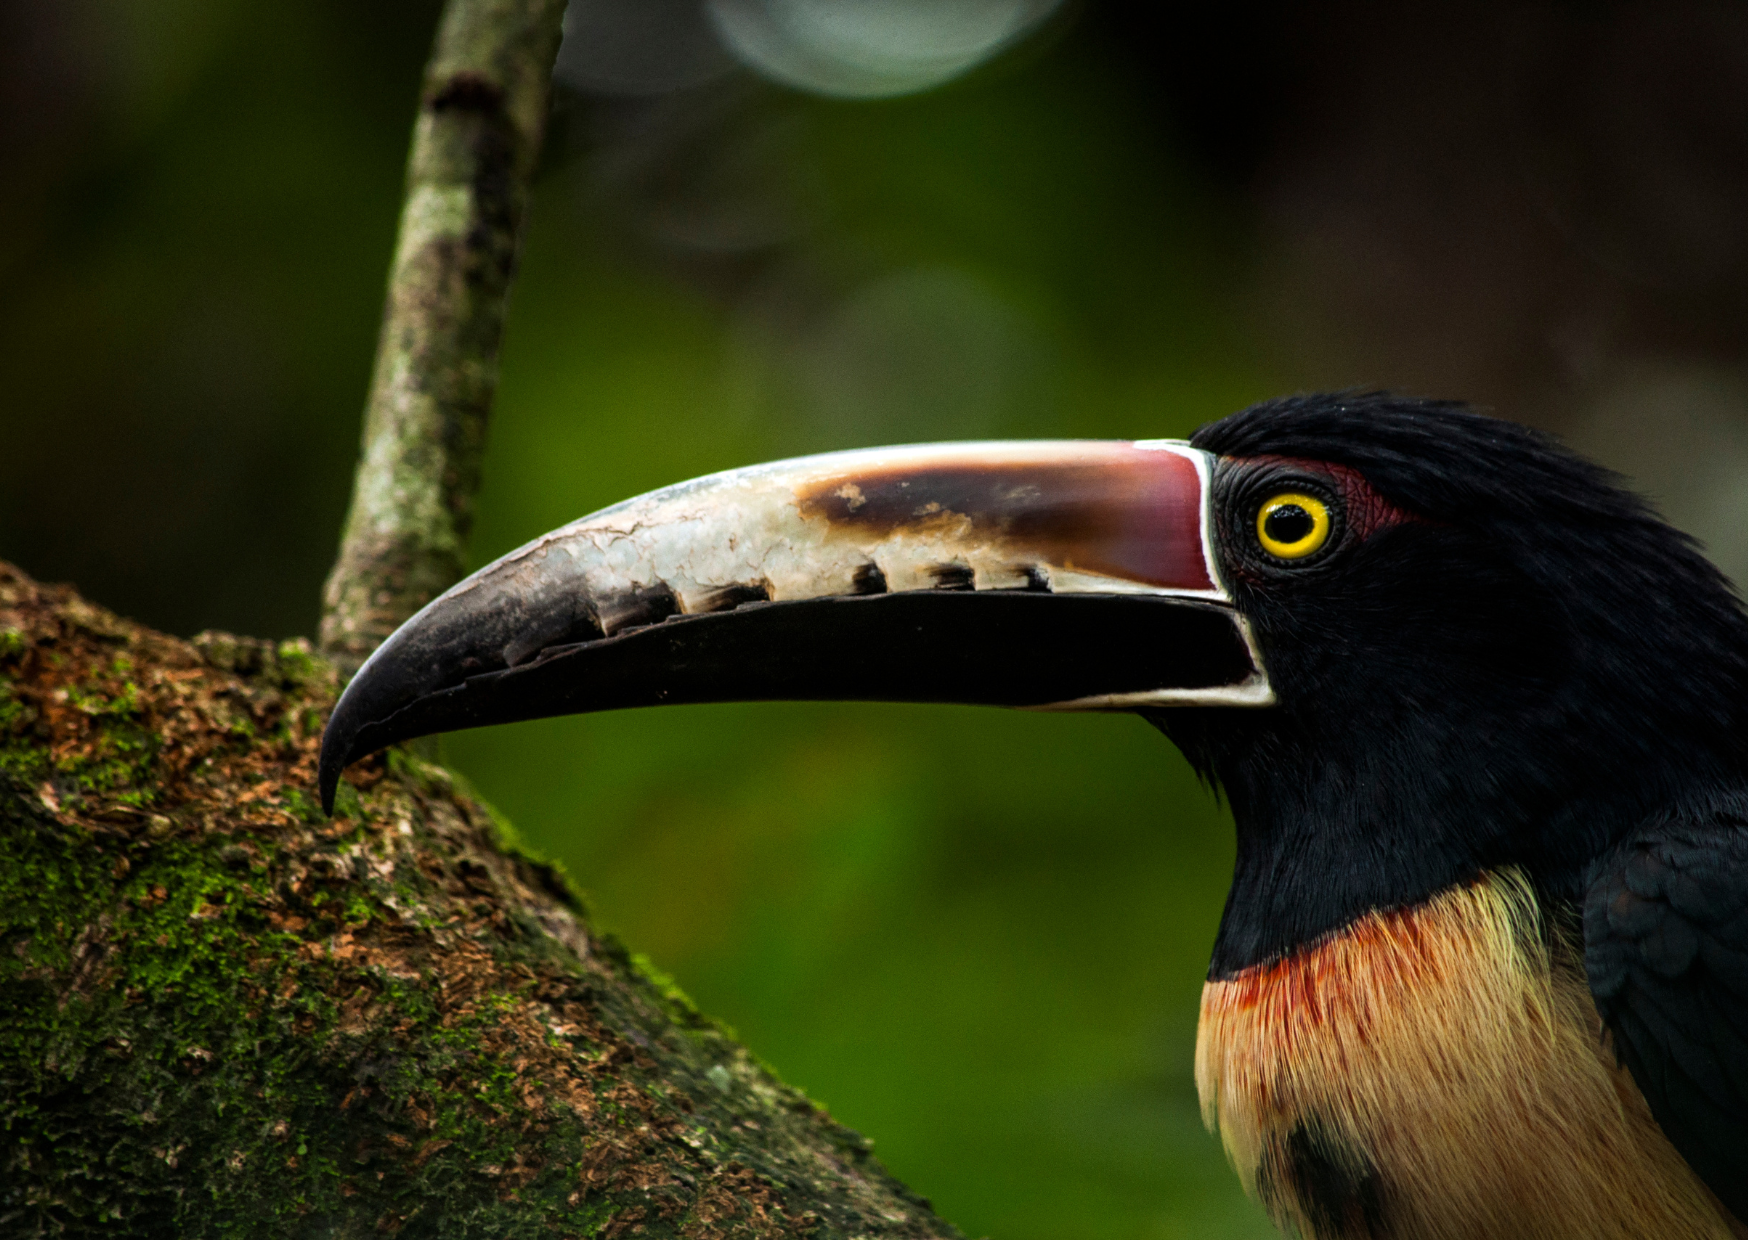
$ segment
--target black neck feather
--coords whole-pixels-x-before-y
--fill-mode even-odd
[[[1533,432],[1444,406],[1374,396],[1301,398],[1241,413],[1198,434],[1196,444],[1237,460],[1216,485],[1216,506],[1238,492],[1245,457],[1294,457],[1355,467],[1379,494],[1416,517],[1355,544],[1313,573],[1259,577],[1229,564],[1237,602],[1251,620],[1280,703],[1267,710],[1194,709],[1159,713],[1152,718],[1229,798],[1238,830],[1238,862],[1210,972],[1218,977],[1291,952],[1374,910],[1410,906],[1485,869],[1517,864],[1548,898],[1574,899],[1594,858],[1650,814],[1727,786],[1748,786],[1748,626],[1732,590],[1697,549],[1600,470]],[[1227,544],[1242,536],[1242,519],[1225,523]]]

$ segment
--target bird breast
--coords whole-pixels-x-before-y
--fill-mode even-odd
[[[1605,1040],[1575,952],[1558,927],[1544,924],[1535,895],[1519,872],[1504,870],[1448,890],[1414,908],[1375,913],[1290,957],[1208,983],[1202,999],[1196,1076],[1205,1120],[1218,1133],[1245,1186],[1285,1231],[1313,1240],[1472,1240],[1496,1237],[1730,1239],[1732,1226],[1661,1132]]]

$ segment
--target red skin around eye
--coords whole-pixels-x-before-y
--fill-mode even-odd
[[[1345,465],[1297,458],[1270,456],[1250,459],[1285,465],[1330,479],[1340,492],[1348,526],[1354,535],[1363,540],[1384,529],[1407,522],[1419,521],[1424,519],[1397,506],[1377,493],[1358,470]]]

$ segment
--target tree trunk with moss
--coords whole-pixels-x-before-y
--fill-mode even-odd
[[[561,872],[517,847],[512,832],[447,771],[397,751],[352,769],[331,822],[313,801],[317,742],[338,680],[303,642],[275,644],[211,633],[185,643],[142,628],[0,565],[0,1236],[341,1237],[345,1236],[754,1238],[957,1237],[872,1159],[867,1143],[776,1078],[665,980],[592,928]]]

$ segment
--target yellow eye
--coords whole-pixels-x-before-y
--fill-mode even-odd
[[[1329,511],[1324,502],[1309,494],[1288,492],[1273,496],[1262,505],[1257,516],[1257,534],[1262,547],[1273,556],[1283,559],[1298,559],[1312,554],[1326,543],[1332,526]]]

